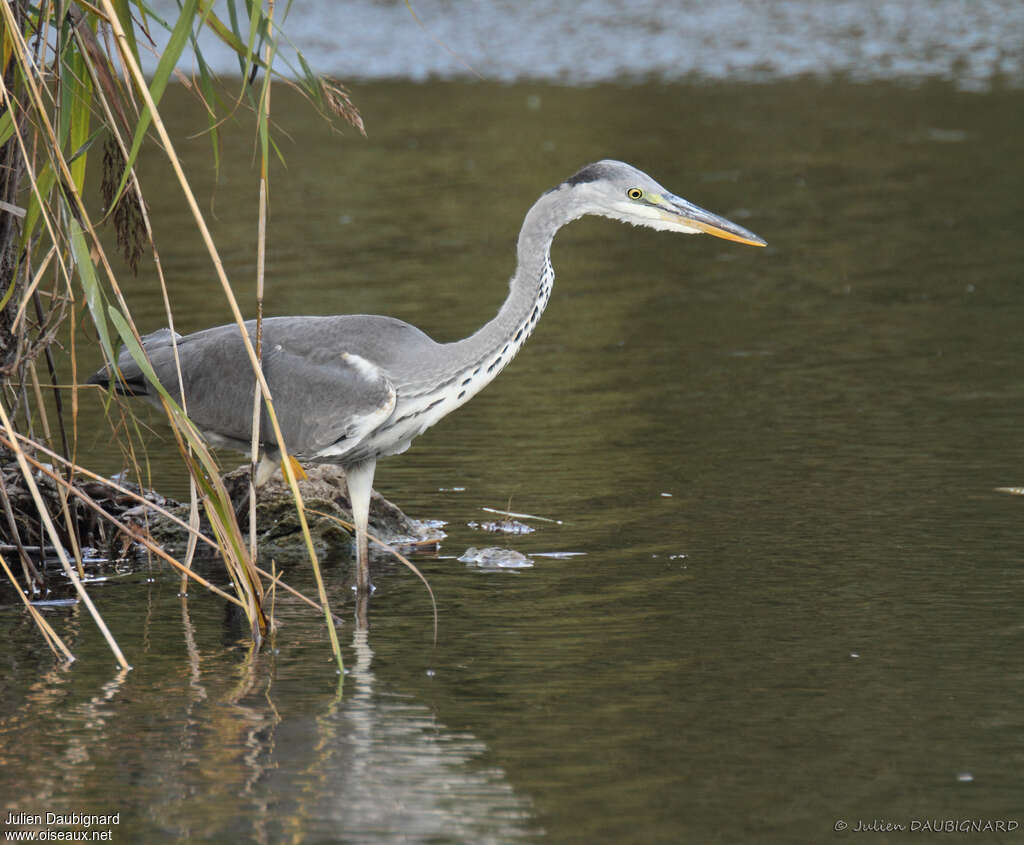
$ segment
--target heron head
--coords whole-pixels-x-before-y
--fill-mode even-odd
[[[583,208],[583,213],[605,216],[631,224],[655,229],[693,234],[706,233],[721,238],[755,246],[766,246],[766,241],[744,228],[671,193],[645,173],[624,162],[607,159],[585,166],[565,183]]]

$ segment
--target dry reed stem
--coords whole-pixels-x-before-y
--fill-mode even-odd
[[[140,183],[133,166],[130,181],[131,188],[136,193],[140,215],[146,234],[161,293],[168,329],[173,333],[175,329],[173,310],[171,306],[169,293],[149,214]],[[190,476],[189,490],[190,494],[190,513],[188,541],[184,564],[186,568],[190,567],[197,548],[196,537],[200,521],[198,507],[198,492],[194,477]],[[129,148],[114,118],[110,103],[102,93],[98,93],[97,97],[103,108],[109,127],[124,161],[128,162]],[[181,379],[180,360],[176,342],[172,346],[182,408],[187,416],[187,401]],[[182,591],[187,592],[188,575],[182,575]],[[118,107],[118,111],[123,117],[123,112],[115,99],[113,105]],[[77,396],[77,390],[75,385],[72,389]],[[87,62],[93,61],[91,55]]]
[[[268,152],[266,142],[267,125],[270,115],[270,104],[271,76],[268,71],[265,76],[258,107],[259,119],[259,136],[261,140],[261,161],[259,185],[256,280],[256,357],[262,360],[262,343],[266,242],[268,168]],[[251,454],[251,470],[249,496],[250,554],[255,561],[257,553],[256,498],[255,480],[260,449],[260,433],[262,397],[258,384],[254,389],[250,450]],[[274,0],[268,0],[267,43],[265,63],[268,70],[272,65],[273,55],[272,36],[273,30]]]
[[[75,496],[91,509],[100,514],[120,531],[146,547],[150,551],[180,571],[186,571],[184,566],[150,539],[146,534],[122,522],[107,511],[89,495],[76,488],[72,484],[32,458],[25,456],[27,461],[40,472],[47,476],[58,486]],[[206,588],[225,599],[244,608],[244,603],[236,597],[232,596],[209,582],[191,570],[187,570],[190,577]],[[5,444],[10,445],[10,441],[6,437],[1,438]],[[55,545],[55,549],[60,552],[59,540]],[[174,520],[174,517],[164,511],[167,516]],[[98,480],[103,483],[104,479],[94,476]],[[119,488],[130,495],[132,492]],[[144,502],[156,508],[152,503]],[[26,439],[21,435],[18,439]]]
[[[29,285],[25,290],[11,326],[12,333],[17,332],[21,321],[24,317],[25,310],[31,300],[32,295],[35,291],[40,283],[44,274],[47,269],[57,250],[55,242],[50,248],[32,279]]]
[[[22,161],[31,188],[40,207],[40,214],[52,243],[57,244],[59,240],[53,227],[50,217],[46,212],[46,206],[39,188],[37,176],[32,166],[28,151],[16,120],[14,121],[14,136],[17,140]],[[3,75],[0,73],[0,99],[3,103],[5,109],[13,113],[15,108],[14,101],[4,81]],[[58,252],[57,259],[69,292],[71,291],[71,275],[62,255]],[[4,3],[0,8],[9,14],[8,4]]]
[[[131,668],[98,611],[71,565],[61,544],[55,527],[30,470],[26,456],[15,438],[15,430],[7,413],[4,402],[0,401],[0,423],[12,438],[10,445],[21,470],[24,479],[35,504],[48,536],[55,547],[65,573],[75,588],[81,599],[86,606],[122,668],[127,669]]]
[[[33,441],[24,435],[18,434],[17,439],[34,447],[56,461],[71,467],[75,473],[101,484],[133,500],[180,527],[197,542],[203,542],[212,549],[219,550],[217,542],[161,506],[146,499],[141,495],[80,465],[73,464],[54,451]],[[257,565],[255,569],[261,576],[272,579],[277,578],[277,582],[285,591],[322,614],[323,608],[318,603],[281,579],[283,575],[274,576]],[[191,571],[189,564],[185,563],[179,567],[188,570],[182,576],[187,580]],[[0,434],[0,442],[10,448],[10,442],[5,435]],[[198,576],[194,579],[204,587],[207,583]],[[137,540],[138,535],[129,529],[127,533]],[[29,458],[30,464],[39,465],[33,459]],[[101,512],[107,513],[96,503]],[[335,616],[335,621],[340,621],[339,617]]]
[[[40,123],[36,131],[48,150],[50,165],[63,190],[67,210],[80,221],[81,236],[87,233],[90,240],[91,263],[100,263],[124,317],[123,322],[138,341],[139,335],[121,290],[71,175],[71,170],[57,142],[57,135],[47,113],[47,102],[55,106],[51,91],[35,77],[37,60],[31,69],[27,65],[28,49],[20,31],[13,23],[10,4],[4,4],[2,12],[6,27],[13,35],[11,40],[30,100]],[[109,51],[111,56],[116,56],[125,70],[124,76],[133,80],[140,96],[145,101],[154,126],[183,191],[214,264],[217,274],[236,321],[242,331],[242,338],[261,391],[266,399],[269,417],[278,444],[283,454],[287,453],[267,384],[242,323],[241,315],[212,240],[170,141],[149,89],[145,83],[131,49],[126,47],[128,40],[110,0],[102,0],[103,11],[95,9],[96,13],[105,18],[115,36],[118,51]],[[249,600],[250,620],[260,617],[259,607],[252,608],[252,602],[260,590],[260,580],[248,574],[256,564],[241,552],[239,531],[233,513],[225,510],[226,522],[216,512],[218,503],[224,509],[226,498],[218,494],[212,503],[208,498],[211,521],[221,541],[220,547],[233,579]],[[115,84],[108,71],[95,39],[81,29],[82,20],[80,14],[75,20],[75,31],[89,75],[97,82],[94,90],[107,115],[107,119],[124,154],[124,140],[116,129],[118,124],[113,111],[127,124]],[[304,513],[304,508],[293,468],[286,463],[285,473],[294,497],[307,548],[314,568],[334,651],[340,667],[342,658],[327,602],[321,574]],[[39,217],[55,245],[61,242],[56,235],[52,210],[46,204],[35,174],[27,164],[26,168],[39,208]],[[182,447],[182,432],[191,451],[196,433],[189,423],[179,432],[182,421],[168,411],[176,438]],[[56,255],[69,298],[74,303],[70,270],[60,250],[53,249],[50,255]],[[212,461],[201,460],[209,470],[213,494],[223,493],[216,467]],[[28,153],[20,131],[17,135],[19,148],[26,163],[32,160]],[[77,433],[77,389],[72,390],[73,415]],[[133,170],[129,177],[140,200],[142,210],[141,190]],[[130,84],[123,93],[129,103],[135,104],[134,93]],[[12,101],[9,92],[3,87],[3,98],[10,108]],[[249,588],[243,591],[236,575],[242,575]],[[190,463],[193,471],[193,491],[198,468],[194,461]],[[192,515],[197,516],[197,498],[192,496]],[[147,234],[153,248],[152,231],[146,218]],[[76,256],[76,262],[82,262],[84,254],[80,249]],[[52,22],[46,17],[43,26],[48,29]],[[161,284],[166,297],[166,287],[161,272]],[[189,533],[190,541],[199,533],[193,530]],[[236,563],[238,570],[227,560],[230,556]],[[15,435],[13,427],[7,427],[10,434]],[[44,37],[36,43],[48,43]],[[273,13],[273,0],[271,0],[271,20]],[[66,494],[63,499],[66,516]],[[106,319],[101,311],[98,319]],[[268,47],[268,58],[273,54]],[[95,285],[97,280],[93,278],[90,283]],[[227,554],[234,548],[235,554]]]
[[[122,60],[127,66],[138,91],[145,101],[169,162],[175,174],[211,259],[240,334],[245,349],[267,405],[268,416],[274,430],[275,438],[283,454],[288,454],[273,404],[270,390],[244,325],[244,320],[210,232],[176,154],[172,142],[143,77],[141,70],[127,46],[127,37],[113,7],[112,0],[101,0],[108,22],[114,34]],[[339,671],[343,671],[341,652],[323,581],[294,473],[286,462],[286,475],[295,500],[298,515],[317,583],[321,603],[324,608],[332,649],[339,667]]]
[[[63,653],[65,658],[69,663],[74,662],[76,658],[63,641],[28,598],[24,591],[19,588],[16,580],[2,554],[0,554],[0,564],[9,579],[15,586],[20,597],[43,636],[44,640],[56,657],[59,651]]]
[[[16,41],[16,53],[36,114],[40,118],[52,164],[56,165],[62,184],[62,196],[73,201],[69,205],[69,210],[78,220],[84,234],[89,233],[92,241],[91,252],[100,262],[117,300],[137,336],[138,332],[131,320],[130,312],[80,194],[77,189],[68,163],[61,150],[57,134],[48,115],[40,88],[34,75],[28,72],[24,58],[28,51],[27,45],[15,25],[9,3],[0,4],[7,25]],[[16,131],[24,163],[29,174],[30,182],[39,202],[41,215],[46,222],[52,242],[59,243],[45,210],[46,206],[38,190],[35,175],[30,172],[28,155],[21,141],[20,133]],[[71,277],[62,260],[61,265],[65,272],[69,296],[73,297],[71,286]],[[12,101],[4,85],[4,93],[10,109]]]

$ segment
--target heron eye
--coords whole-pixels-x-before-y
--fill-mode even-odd
[[[643,191],[638,188],[632,188],[627,190],[627,196],[632,200],[637,200],[641,199],[643,195]]]

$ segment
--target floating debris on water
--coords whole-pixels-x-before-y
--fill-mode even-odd
[[[673,494],[669,492],[662,492],[661,491],[660,496],[664,498],[672,498]]]
[[[973,782],[974,778],[973,774],[969,772],[961,772],[957,774],[957,780],[960,782]]]
[[[422,520],[416,520],[417,523],[427,529],[442,529],[447,523],[446,521],[438,519],[426,519]]]
[[[388,545],[396,549],[414,549],[418,550],[435,549],[440,548],[440,542],[446,535],[442,528],[448,523],[442,520],[433,519],[419,520],[409,519],[410,523],[415,530],[409,535],[397,535],[388,539]]]
[[[469,522],[468,527],[475,529],[496,533],[517,534],[526,534],[533,533],[536,529],[517,520],[503,520],[497,522],[491,521],[479,523],[475,522]]]
[[[36,607],[70,607],[78,604],[78,598],[68,598],[66,599],[49,599],[32,601],[31,604]]]
[[[453,487],[439,487],[438,490],[440,492],[465,492],[467,488],[463,486],[455,486]]]
[[[582,556],[587,554],[586,552],[578,551],[562,551],[558,552],[536,552],[532,554],[536,557],[539,557],[555,559],[566,559],[578,556]]]
[[[998,487],[993,489],[997,492],[1011,495],[1024,496],[1024,487]]]
[[[457,560],[487,570],[510,570],[530,568],[534,565],[532,560],[519,552],[513,550],[491,547],[480,549],[471,546]]]
[[[562,520],[555,519],[529,514],[512,512],[506,509],[499,509],[487,507],[480,507],[483,511],[500,515],[510,519],[526,519],[542,521],[560,525],[563,524]]]

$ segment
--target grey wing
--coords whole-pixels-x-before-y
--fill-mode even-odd
[[[276,346],[264,358],[264,372],[271,390],[276,413],[289,450],[301,458],[343,456],[383,423],[394,411],[397,399],[396,389],[380,368],[360,355],[343,352],[324,360],[311,360],[306,356],[290,352],[286,347]],[[273,441],[268,419],[264,413],[265,439]]]
[[[97,384],[111,388],[121,395],[146,397],[159,404],[158,399],[140,368],[131,356],[123,344],[120,349],[117,364],[120,375],[113,378],[106,366],[95,373],[88,379],[88,384]],[[173,356],[172,342],[181,342],[183,337],[167,328],[164,328],[142,337],[142,344],[150,358],[157,356],[158,360],[168,356]],[[170,391],[170,384],[161,377],[161,381]]]
[[[397,391],[382,370],[364,358],[313,343],[309,331],[276,338],[274,330],[266,333],[262,364],[288,451],[299,457],[310,457],[329,449],[331,455],[342,455],[393,413]],[[177,339],[188,416],[216,444],[246,450],[250,441],[255,377],[236,325],[226,325]],[[181,397],[169,332],[143,338],[158,379],[179,402]],[[260,424],[261,443],[274,450],[277,446],[265,407]],[[120,362],[127,380],[134,364]]]

